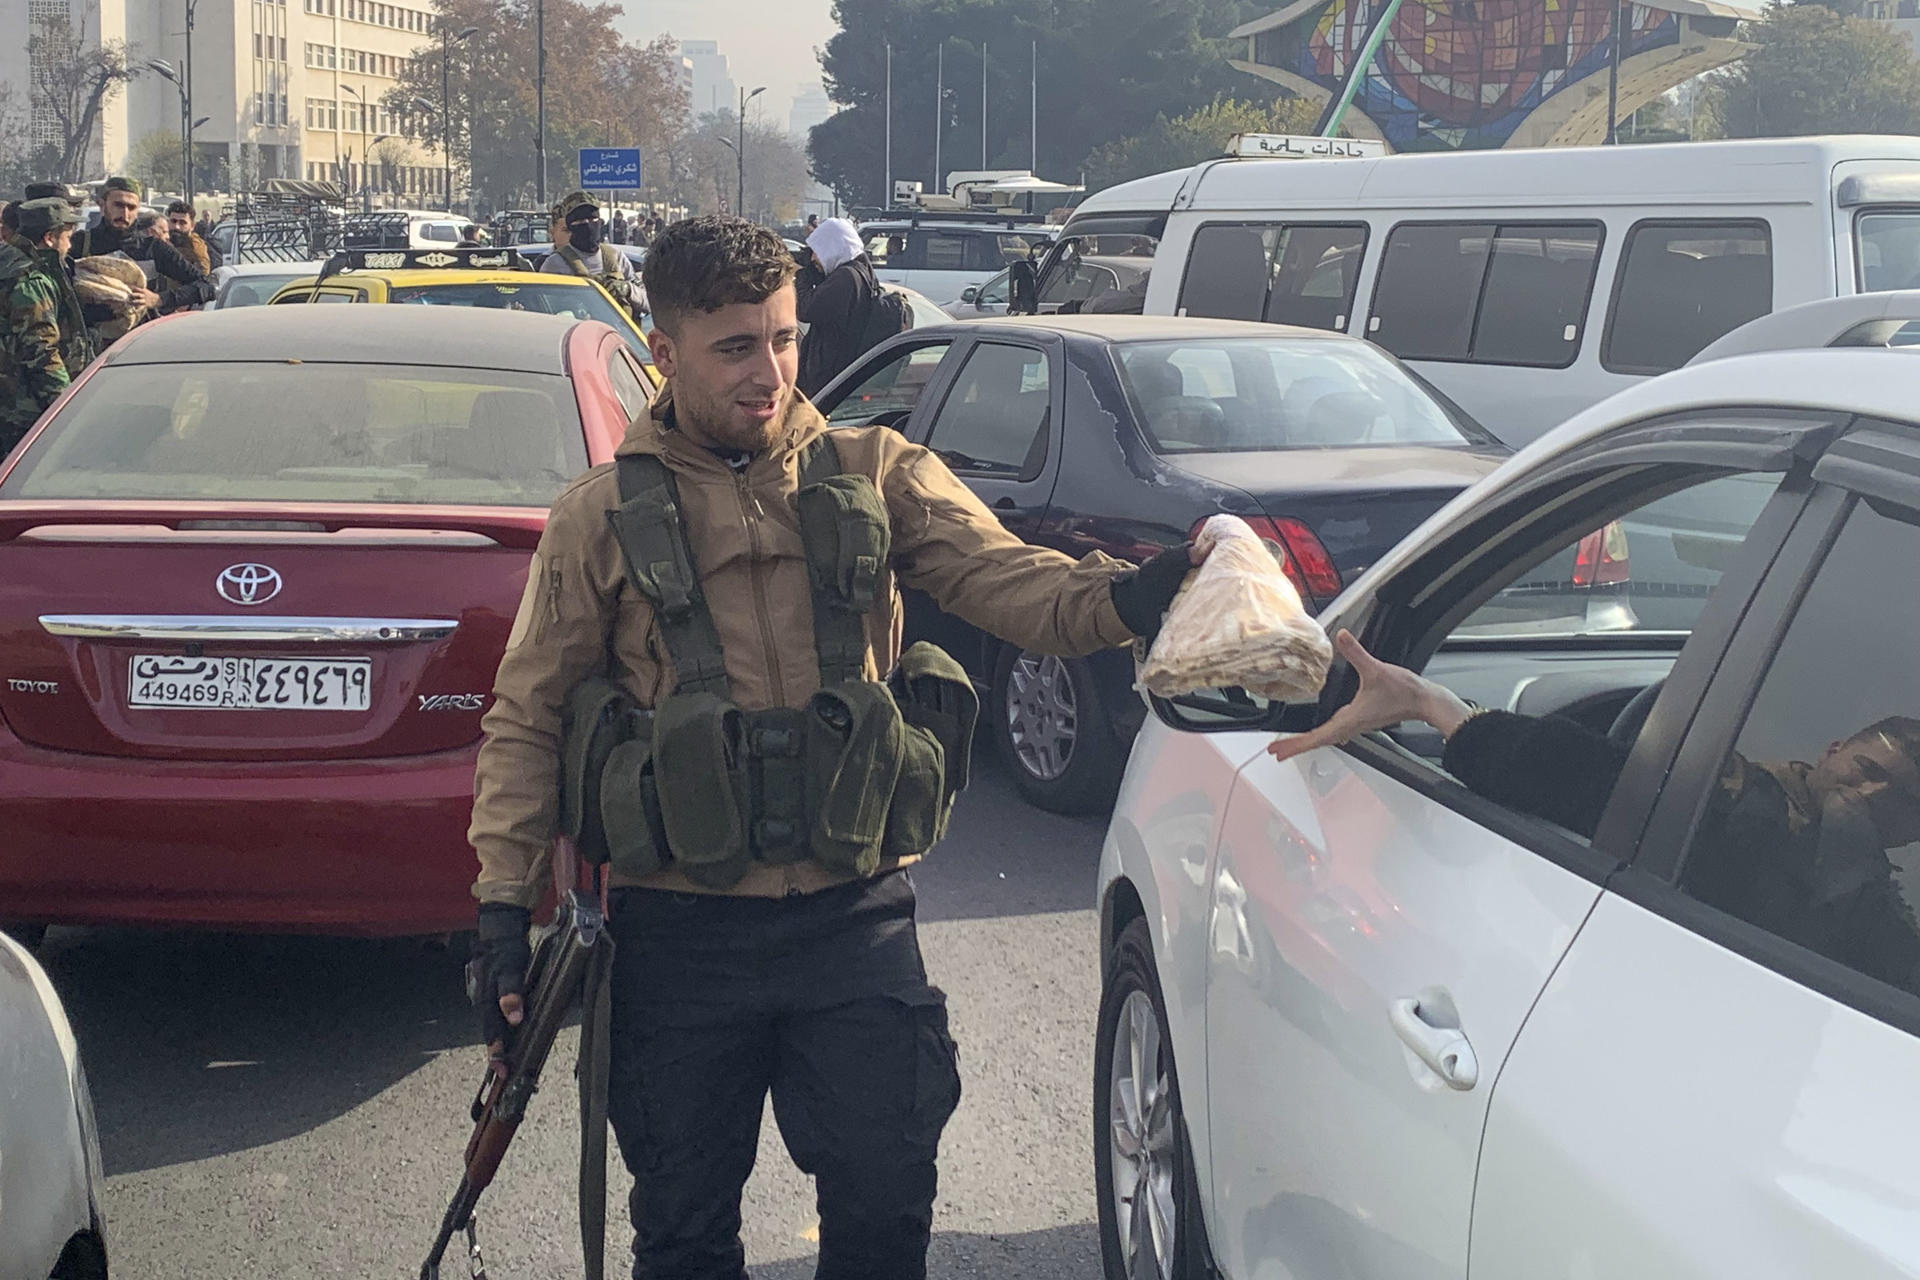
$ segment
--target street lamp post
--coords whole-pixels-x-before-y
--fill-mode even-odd
[[[190,206],[195,199],[192,159],[192,133],[195,126],[192,122],[192,90],[193,36],[198,0],[184,0],[185,20],[184,80],[179,84],[183,97],[183,135],[184,199]]]
[[[363,213],[371,213],[372,193],[367,180],[370,172],[370,146],[369,141],[370,131],[368,117],[369,107],[365,93],[350,86],[341,84],[341,91],[353,94],[359,104],[363,138],[361,179],[360,184],[363,207]]]
[[[187,198],[191,203],[191,106],[187,90],[180,74],[169,62],[161,59],[149,59],[146,64],[149,69],[175,85],[180,98],[181,110],[181,121],[180,132],[183,150],[182,163],[183,168],[182,183]]]
[[[535,23],[536,49],[536,88],[537,110],[536,135],[537,163],[536,167],[537,189],[537,207],[547,208],[546,100],[546,79],[545,75],[546,53],[544,38],[544,0],[536,0]]]
[[[441,106],[443,141],[444,183],[445,210],[452,213],[452,181],[450,87],[450,51],[452,42],[463,42],[478,33],[479,27],[469,26],[454,34],[450,34],[450,28],[443,24],[441,30],[443,41],[443,77]]]
[[[764,86],[756,88],[749,92],[742,85],[738,122],[738,144],[736,148],[737,170],[737,198],[735,216],[745,217],[744,183],[745,177],[745,113],[747,105],[751,100],[766,91]]]

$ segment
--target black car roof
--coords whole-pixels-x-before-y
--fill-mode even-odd
[[[390,304],[280,304],[190,314],[135,329],[109,354],[113,365],[301,360],[316,363],[358,363],[485,368],[544,374],[563,374],[563,338],[575,325],[588,322],[576,318],[484,308]]]

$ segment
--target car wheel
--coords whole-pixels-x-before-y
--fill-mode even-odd
[[[1019,790],[1030,803],[1047,810],[1067,814],[1093,812],[1111,805],[1125,762],[1090,667],[1083,661],[1040,655],[1008,646],[1001,651],[994,684],[997,705],[994,719],[1003,757],[1012,765]]]
[[[1099,1015],[1094,1078],[1094,1156],[1103,1265],[1107,1280],[1208,1280],[1215,1275],[1201,1211],[1163,1002],[1146,921],[1138,918],[1121,933],[1110,962]]]

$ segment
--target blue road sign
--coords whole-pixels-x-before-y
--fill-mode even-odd
[[[641,189],[641,158],[639,148],[580,148],[578,161],[582,188],[590,190],[629,190],[636,191]]]

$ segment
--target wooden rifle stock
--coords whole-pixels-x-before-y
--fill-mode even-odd
[[[466,1149],[462,1175],[420,1274],[422,1280],[439,1280],[441,1263],[454,1235],[464,1230],[469,1244],[469,1275],[475,1280],[486,1280],[475,1231],[475,1211],[479,1199],[494,1178],[534,1093],[554,1042],[581,996],[590,969],[602,949],[611,946],[600,904],[594,896],[575,888],[562,895],[553,924],[540,932],[533,949],[525,1017],[518,1028],[510,1028],[503,1057],[492,1059],[470,1109],[475,1126]]]

